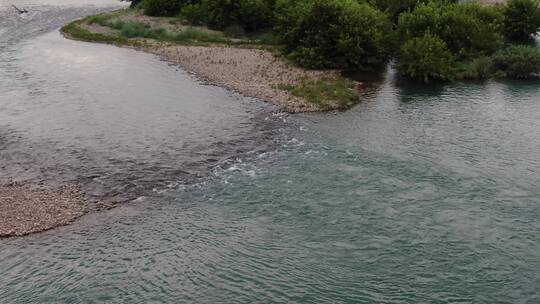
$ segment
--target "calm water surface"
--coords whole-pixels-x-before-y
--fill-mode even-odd
[[[3,11],[0,25],[16,24],[0,36],[0,177],[30,181],[77,182],[96,198],[139,199],[109,212],[89,215],[74,225],[23,238],[0,240],[0,298],[2,303],[154,303],[540,303],[540,82],[487,82],[425,87],[402,82],[390,70],[356,108],[343,113],[288,115],[272,114],[270,106],[206,85],[149,55],[115,47],[66,41],[55,30],[63,21],[117,4],[105,1],[91,8],[74,2],[61,8],[48,3],[38,3],[35,18],[46,14],[51,26],[29,20],[21,32],[21,21]]]

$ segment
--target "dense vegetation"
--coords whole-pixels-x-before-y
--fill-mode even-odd
[[[229,37],[240,37],[260,32],[270,33],[276,38],[286,56],[298,64],[307,68],[324,68],[348,70],[372,70],[382,67],[394,57],[398,70],[402,75],[423,81],[507,77],[525,78],[537,76],[540,69],[540,50],[536,47],[534,38],[540,29],[540,0],[509,0],[503,5],[486,5],[473,1],[427,0],[141,0],[139,5],[148,16],[180,16],[184,22],[194,25],[205,25],[212,29],[221,30]]]
[[[353,0],[314,0],[312,4],[308,6],[301,5],[291,8],[281,8],[284,12],[277,21],[276,31],[285,45],[285,51],[291,59],[308,68],[334,68],[368,70],[386,63],[391,54],[392,32],[392,24],[382,12],[365,3],[360,4]]]
[[[426,81],[433,79],[464,79],[487,78],[495,76],[526,78],[535,76],[540,67],[526,67],[537,63],[534,59],[540,56],[540,50],[531,43],[540,28],[540,20],[528,16],[540,16],[540,9],[536,0],[511,0],[503,7],[482,5],[475,3],[451,3],[440,1],[421,2],[413,9],[403,13],[398,17],[397,28],[400,39],[403,43],[398,54],[398,68],[403,75]],[[516,10],[515,7],[527,6],[527,10]],[[517,43],[528,43],[532,45],[513,46]],[[526,22],[518,21],[526,18]]]
[[[507,6],[503,10],[505,16],[504,23],[504,32],[507,38],[512,41],[522,42],[526,42],[530,41],[532,36],[537,34],[540,23],[540,9],[538,1],[526,0],[513,0],[508,2]]]

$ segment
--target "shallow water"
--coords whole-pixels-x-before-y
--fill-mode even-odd
[[[540,138],[540,82],[490,82],[429,86],[415,85],[399,80],[391,71],[349,112],[323,114],[273,115],[264,104],[244,99],[218,88],[199,85],[191,77],[148,55],[125,49],[62,40],[55,32],[22,39],[0,54],[0,125],[6,142],[1,142],[2,174],[59,181],[78,180],[98,195],[127,193],[123,186],[131,177],[140,199],[109,212],[90,215],[73,225],[29,237],[0,240],[0,296],[5,303],[93,302],[296,303],[540,303],[540,294]],[[181,174],[173,170],[194,171],[200,174]],[[81,179],[82,173],[101,177]],[[85,13],[89,8],[72,11]]]
[[[0,142],[3,146],[1,179],[13,178],[20,181],[35,181],[74,182],[83,184],[83,190],[96,199],[118,201],[135,198],[153,189],[176,183],[182,183],[207,174],[209,169],[225,159],[250,151],[264,149],[268,130],[260,116],[269,116],[267,106],[214,87],[200,85],[193,76],[161,62],[154,56],[135,51],[102,45],[77,42],[64,39],[56,30],[14,43],[12,32],[26,31],[18,26],[21,22],[28,28],[41,27],[42,20],[46,18],[57,27],[77,15],[88,13],[99,8],[78,9],[32,6],[31,15],[23,15],[26,20],[12,20],[13,26],[2,40],[7,42],[6,50],[0,53],[0,95],[2,99],[0,106]],[[8,10],[8,19],[22,18]]]

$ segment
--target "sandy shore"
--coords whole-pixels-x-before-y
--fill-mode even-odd
[[[89,211],[86,203],[78,188],[74,186],[65,186],[59,189],[50,189],[44,186],[32,185],[23,185],[12,183],[14,184],[0,185],[0,237],[21,236],[50,229],[56,227],[69,224]]]
[[[303,79],[309,79],[313,81],[333,73],[328,71],[315,71],[298,68],[265,50],[238,48],[222,46],[205,47],[201,46],[186,46],[153,42],[146,45],[143,50],[156,54],[168,61],[214,84],[234,90],[246,96],[255,97],[272,103],[281,107],[290,112],[309,112],[322,110],[315,104],[310,103],[302,98],[294,96],[288,92],[277,88],[283,84],[297,84]]]

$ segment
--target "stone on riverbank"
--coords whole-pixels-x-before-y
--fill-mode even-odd
[[[86,204],[77,186],[65,186],[58,189],[51,189],[43,186],[31,185],[13,184],[0,185],[0,237],[20,236],[49,229],[68,224],[85,214],[87,210]]]

